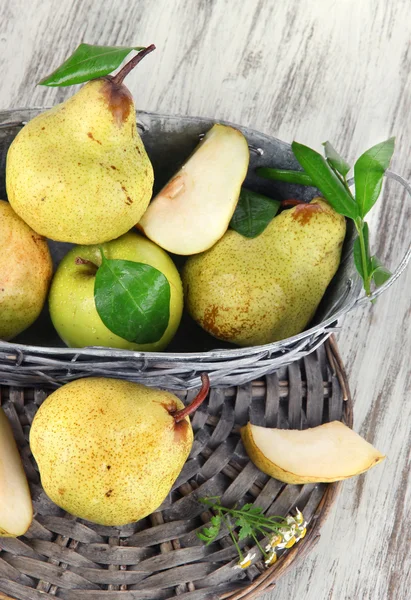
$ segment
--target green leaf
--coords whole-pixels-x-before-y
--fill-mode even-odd
[[[334,168],[338,172],[344,177],[345,177],[351,168],[349,164],[345,161],[328,141],[323,143],[325,154],[328,161]]]
[[[51,74],[40,81],[39,84],[49,86],[67,86],[82,83],[100,77],[107,75],[119,67],[122,62],[130,52],[134,50],[138,51],[144,49],[144,47],[119,47],[93,45],[81,43],[75,51],[60,67]]]
[[[340,214],[355,220],[358,215],[358,207],[348,191],[327,162],[318,152],[304,145],[294,142],[292,142],[292,149],[296,158],[305,171],[311,178],[314,184],[322,193],[331,206]]]
[[[153,343],[161,339],[169,323],[170,311],[170,285],[165,275],[151,265],[124,260],[107,260],[102,252],[102,263],[96,274],[95,281],[94,294],[97,311],[104,324],[114,333],[126,340],[140,344]]]
[[[374,282],[376,287],[380,287],[390,278],[392,274],[387,268],[383,266],[379,259],[375,255],[371,259],[371,276]]]
[[[280,202],[266,197],[253,191],[242,188],[240,194],[237,206],[230,223],[230,227],[242,235],[248,238],[253,238],[261,234],[279,210],[280,206]]]
[[[385,141],[374,146],[361,155],[354,165],[354,176],[356,197],[356,201],[359,208],[359,216],[364,217],[374,205],[377,200],[381,190],[384,174],[390,163],[394,150],[395,137],[393,137]]]
[[[236,519],[235,524],[239,529],[238,534],[238,540],[242,540],[252,535],[253,531],[253,527],[252,526],[246,519],[247,518],[238,517],[240,518]]]
[[[315,186],[310,176],[302,171],[288,170],[282,169],[278,169],[266,167],[260,167],[255,170],[258,176],[268,179],[280,181],[294,184],[298,184],[308,186]]]

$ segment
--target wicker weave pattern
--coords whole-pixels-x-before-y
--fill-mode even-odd
[[[318,530],[338,490],[338,485],[285,485],[261,473],[248,459],[239,436],[239,427],[249,420],[256,424],[286,428],[304,428],[335,419],[344,419],[351,425],[351,402],[343,399],[350,394],[334,341],[330,340],[315,353],[262,380],[236,387],[212,389],[209,398],[192,419],[195,439],[191,454],[172,491],[160,510],[143,520],[121,528],[98,526],[75,518],[61,510],[48,499],[41,488],[39,476],[28,445],[29,426],[39,406],[48,395],[47,391],[2,387],[1,403],[12,424],[30,482],[35,510],[35,519],[27,535],[18,539],[0,539],[0,591],[20,600],[37,600],[54,597],[70,600],[121,600],[142,599],[159,600],[178,596],[185,600],[212,600],[254,598],[269,588],[297,556],[302,556],[316,540]],[[246,571],[234,570],[236,551],[226,531],[222,530],[219,541],[206,548],[196,537],[196,531],[211,518],[196,498],[221,494],[223,503],[230,505],[252,501],[270,514],[285,515],[298,505],[310,522],[308,535],[267,571],[260,561]],[[195,391],[181,392],[183,401],[189,401]]]

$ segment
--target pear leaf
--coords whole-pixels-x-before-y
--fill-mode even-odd
[[[387,268],[383,266],[381,262],[376,256],[371,257],[371,276],[374,282],[376,287],[380,287],[390,278],[392,274]]]
[[[242,187],[240,194],[239,200],[232,218],[230,222],[230,227],[242,235],[248,238],[253,238],[261,234],[277,213],[280,207],[280,202],[269,198],[265,196]]]
[[[119,67],[128,54],[134,50],[139,51],[145,47],[100,46],[81,43],[74,52],[59,68],[39,82],[39,85],[52,86],[67,86],[81,83],[107,75]]]
[[[115,334],[131,342],[142,344],[154,343],[161,339],[168,326],[170,314],[170,285],[165,275],[151,265],[125,260],[107,260],[102,252],[102,263],[97,271],[95,279],[94,294],[96,309],[104,324]]]
[[[327,161],[331,164],[334,169],[344,177],[347,175],[351,167],[339,154],[334,148],[329,141],[323,143],[325,155],[327,159]]]
[[[344,185],[321,154],[310,148],[294,141],[292,144],[292,150],[297,160],[312,180],[314,185],[321,191],[325,198],[334,209],[338,213],[354,220],[358,215],[358,208],[356,203]]]
[[[298,171],[272,168],[268,167],[260,167],[256,169],[257,175],[266,179],[274,180],[278,181],[307,186],[315,186],[310,176],[303,171]]]
[[[354,171],[355,191],[356,201],[359,208],[360,217],[364,217],[374,205],[378,198],[381,190],[384,175],[386,170],[389,166],[394,150],[395,137],[391,138],[374,146],[361,155],[354,165]]]

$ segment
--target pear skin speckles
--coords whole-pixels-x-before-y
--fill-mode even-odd
[[[262,234],[253,239],[248,239],[230,229],[210,250],[187,259],[182,275],[187,311],[204,329],[217,338],[243,346],[260,345],[287,338],[302,331],[312,319],[320,301],[339,265],[346,227],[345,218],[335,212],[324,200],[317,198],[307,205],[300,205],[284,211],[274,218]]]
[[[97,378],[76,380],[64,386],[49,396],[40,408],[33,422],[30,435],[30,446],[39,467],[44,490],[55,503],[76,516],[104,525],[123,525],[140,519],[157,509],[169,492],[191,450],[193,434],[188,418],[177,425],[166,407],[183,408],[183,403],[171,393],[120,380]]]
[[[151,198],[153,182],[153,170],[142,141],[137,132],[135,111],[129,92],[111,97],[112,105],[108,102],[106,90],[108,82],[103,79],[97,79],[86,84],[73,96],[64,103],[42,113],[29,122],[14,139],[8,151],[6,170],[6,181],[8,198],[16,213],[22,218],[38,233],[54,240],[84,244],[96,244],[117,238],[132,228],[139,220],[145,211]]]
[[[11,339],[31,325],[39,315],[45,302],[52,274],[52,262],[47,243],[44,238],[36,233],[14,212],[9,203],[0,200],[0,243],[1,247],[0,262],[0,339],[6,340]]]

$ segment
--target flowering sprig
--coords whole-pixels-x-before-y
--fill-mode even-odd
[[[277,559],[277,551],[291,547],[306,535],[306,523],[302,514],[298,509],[295,517],[290,515],[285,518],[280,516],[265,517],[262,509],[251,504],[246,504],[241,508],[235,507],[231,509],[221,505],[219,497],[201,498],[200,502],[212,509],[215,513],[210,520],[210,526],[197,533],[198,537],[208,545],[216,539],[220,532],[221,526],[225,525],[231,537],[239,555],[239,560],[235,568],[247,569],[255,557],[255,553],[248,553],[245,557],[237,542],[251,536],[263,556],[267,567],[275,563]],[[261,534],[265,537],[270,536],[268,545],[264,549],[256,537]]]

